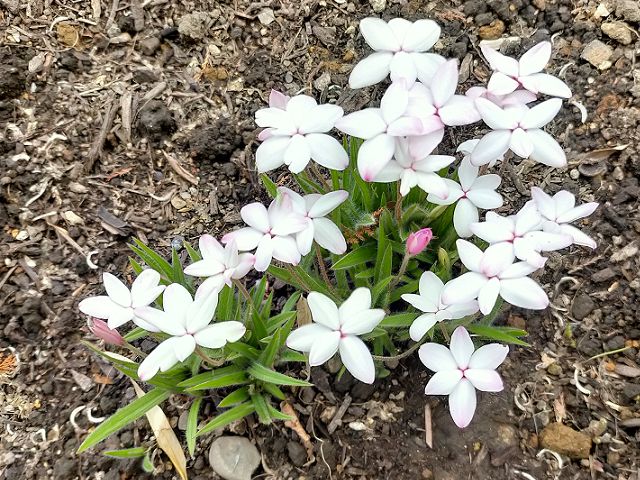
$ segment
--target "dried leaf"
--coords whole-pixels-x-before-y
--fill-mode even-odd
[[[306,299],[301,296],[296,305],[297,314],[297,318],[296,322],[298,327],[304,326],[312,323],[312,319],[311,312]]]
[[[186,468],[186,457],[179,441],[170,425],[168,420],[162,409],[157,405],[145,413],[152,429],[158,445],[170,459],[179,475],[184,480],[188,479]],[[145,393],[133,380],[132,383],[138,397],[142,397]]]
[[[310,437],[302,426],[294,409],[288,402],[281,402],[281,411],[292,418],[292,420],[288,420],[284,422],[285,426],[292,429],[298,436],[302,442],[306,450],[308,459],[308,464],[312,463],[315,459],[313,446]]]
[[[197,178],[189,172],[182,167],[176,158],[169,154],[167,154],[163,149],[163,153],[168,163],[175,172],[180,176],[192,184],[197,186],[199,182]]]

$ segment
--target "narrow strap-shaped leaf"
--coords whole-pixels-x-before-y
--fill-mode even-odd
[[[218,301],[216,318],[227,319],[231,319],[235,318],[233,315],[234,311],[236,298],[235,297],[234,289],[229,287],[225,285],[220,292]]]
[[[254,407],[259,419],[260,423],[267,425],[273,422],[268,407],[268,403],[263,395],[256,394],[251,397]]]
[[[131,257],[129,257],[129,262],[136,276],[140,274],[144,269],[136,260]]]
[[[195,445],[197,433],[197,429],[198,417],[203,398],[198,396],[193,402],[189,410],[187,421],[187,427],[185,432],[187,444],[188,451],[191,457],[193,458],[195,450]]]
[[[229,394],[225,397],[219,402],[218,407],[225,408],[241,403],[245,401],[250,398],[249,389],[248,387],[242,387]]]
[[[274,419],[286,421],[292,420],[294,418],[290,416],[285,414],[271,405],[270,403],[267,403],[267,407],[269,410],[270,416]]]
[[[172,265],[171,263],[173,275],[171,279],[174,283],[178,283],[188,288],[188,285],[186,280],[181,262],[178,254],[175,248],[172,248]]]
[[[265,366],[255,362],[248,368],[247,373],[258,380],[279,385],[302,386],[310,386],[313,385],[305,381],[296,379],[270,369]]]
[[[299,352],[289,349],[285,349],[280,355],[276,363],[280,364],[290,362],[295,362],[306,363],[307,357],[303,354]]]
[[[526,331],[518,329],[514,329],[509,327],[498,327],[475,324],[472,324],[467,327],[470,332],[474,334],[479,335],[488,339],[506,343],[524,346],[531,346],[526,342],[517,337],[519,337],[528,335]]]
[[[248,402],[236,406],[222,413],[213,419],[197,432],[197,436],[200,436],[221,428],[231,423],[255,412],[255,408],[252,402]]]
[[[285,395],[280,389],[280,388],[275,385],[271,383],[264,382],[263,384],[262,382],[262,388],[268,393],[274,397],[279,400],[285,400],[286,396]]]
[[[190,243],[185,241],[183,244],[189,256],[190,260],[194,263],[203,259],[200,253],[192,247]]]
[[[143,416],[150,409],[160,404],[171,395],[171,391],[155,388],[126,406],[119,410],[107,420],[97,426],[95,430],[85,439],[78,449],[78,454],[95,445],[132,422]]]
[[[114,458],[122,458],[126,459],[137,458],[144,456],[146,452],[146,448],[142,447],[132,447],[134,448],[129,448],[114,450],[110,450],[102,452],[104,456],[108,456]]]
[[[178,386],[183,387],[191,387],[202,383],[206,381],[212,380],[229,374],[236,373],[242,373],[242,369],[241,369],[235,365],[228,365],[228,366],[219,368],[205,372],[201,373],[190,378],[185,380],[178,384]]]
[[[219,388],[237,385],[242,385],[248,383],[249,380],[244,372],[238,372],[236,373],[229,373],[195,385],[186,388],[186,391],[192,392],[216,388]]]
[[[257,360],[260,354],[259,350],[251,346],[241,342],[233,342],[225,345],[225,349],[226,351],[238,354],[240,357],[251,360]]]
[[[338,270],[347,269],[359,265],[365,264],[368,262],[373,262],[376,257],[376,246],[366,246],[357,248],[342,256],[330,267],[334,270]]]
[[[130,331],[126,334],[125,334],[123,338],[128,342],[131,342],[137,340],[146,336],[150,333],[149,332],[140,327],[136,327]]]
[[[262,364],[266,366],[271,367],[272,366],[277,354],[281,347],[281,334],[280,330],[276,330],[272,335],[267,345],[260,355],[258,361]]]
[[[271,198],[275,198],[276,197],[278,193],[277,188],[278,188],[276,184],[265,174],[264,173],[260,175],[260,180],[263,185],[267,191],[267,192]]]
[[[298,291],[295,291],[289,298],[285,303],[281,310],[281,314],[282,314],[294,311],[295,308],[298,300],[302,294]],[[272,317],[272,319],[278,317],[276,316],[277,317]]]
[[[383,319],[378,326],[384,328],[405,328],[410,326],[417,317],[419,315],[416,313],[402,313],[388,316]]]
[[[161,256],[138,239],[134,239],[135,245],[129,245],[130,247],[148,266],[161,273],[168,279],[170,279],[173,273],[172,268],[168,261]]]

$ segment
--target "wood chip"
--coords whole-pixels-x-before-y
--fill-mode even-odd
[[[196,177],[182,167],[177,159],[163,150],[163,153],[168,163],[171,167],[178,175],[194,185],[198,185],[199,182],[197,177]]]
[[[431,406],[427,401],[424,408],[425,420],[425,443],[430,447],[428,448],[433,448],[433,438],[432,421]]]
[[[342,419],[353,399],[347,394],[344,399],[340,407],[327,427],[328,433],[333,434],[338,427],[342,424]]]

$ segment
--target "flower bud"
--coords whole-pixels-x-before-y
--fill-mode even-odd
[[[407,238],[406,247],[408,254],[412,255],[416,255],[424,251],[427,246],[430,242],[433,237],[432,229],[428,228],[424,228],[416,232],[411,233]]]
[[[109,328],[107,323],[102,320],[94,318],[90,318],[88,322],[88,326],[91,332],[97,337],[103,340],[108,344],[121,346],[124,344],[124,340],[117,330],[111,329]]]

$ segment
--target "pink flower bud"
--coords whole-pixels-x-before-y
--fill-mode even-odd
[[[433,234],[431,228],[424,228],[416,232],[410,234],[407,239],[406,246],[407,252],[411,255],[416,255],[424,251],[427,246],[433,238]]]
[[[97,337],[103,340],[108,344],[121,346],[125,343],[123,337],[119,334],[117,330],[111,329],[109,328],[107,323],[102,320],[94,318],[90,318],[88,321],[88,326],[91,332]]]

